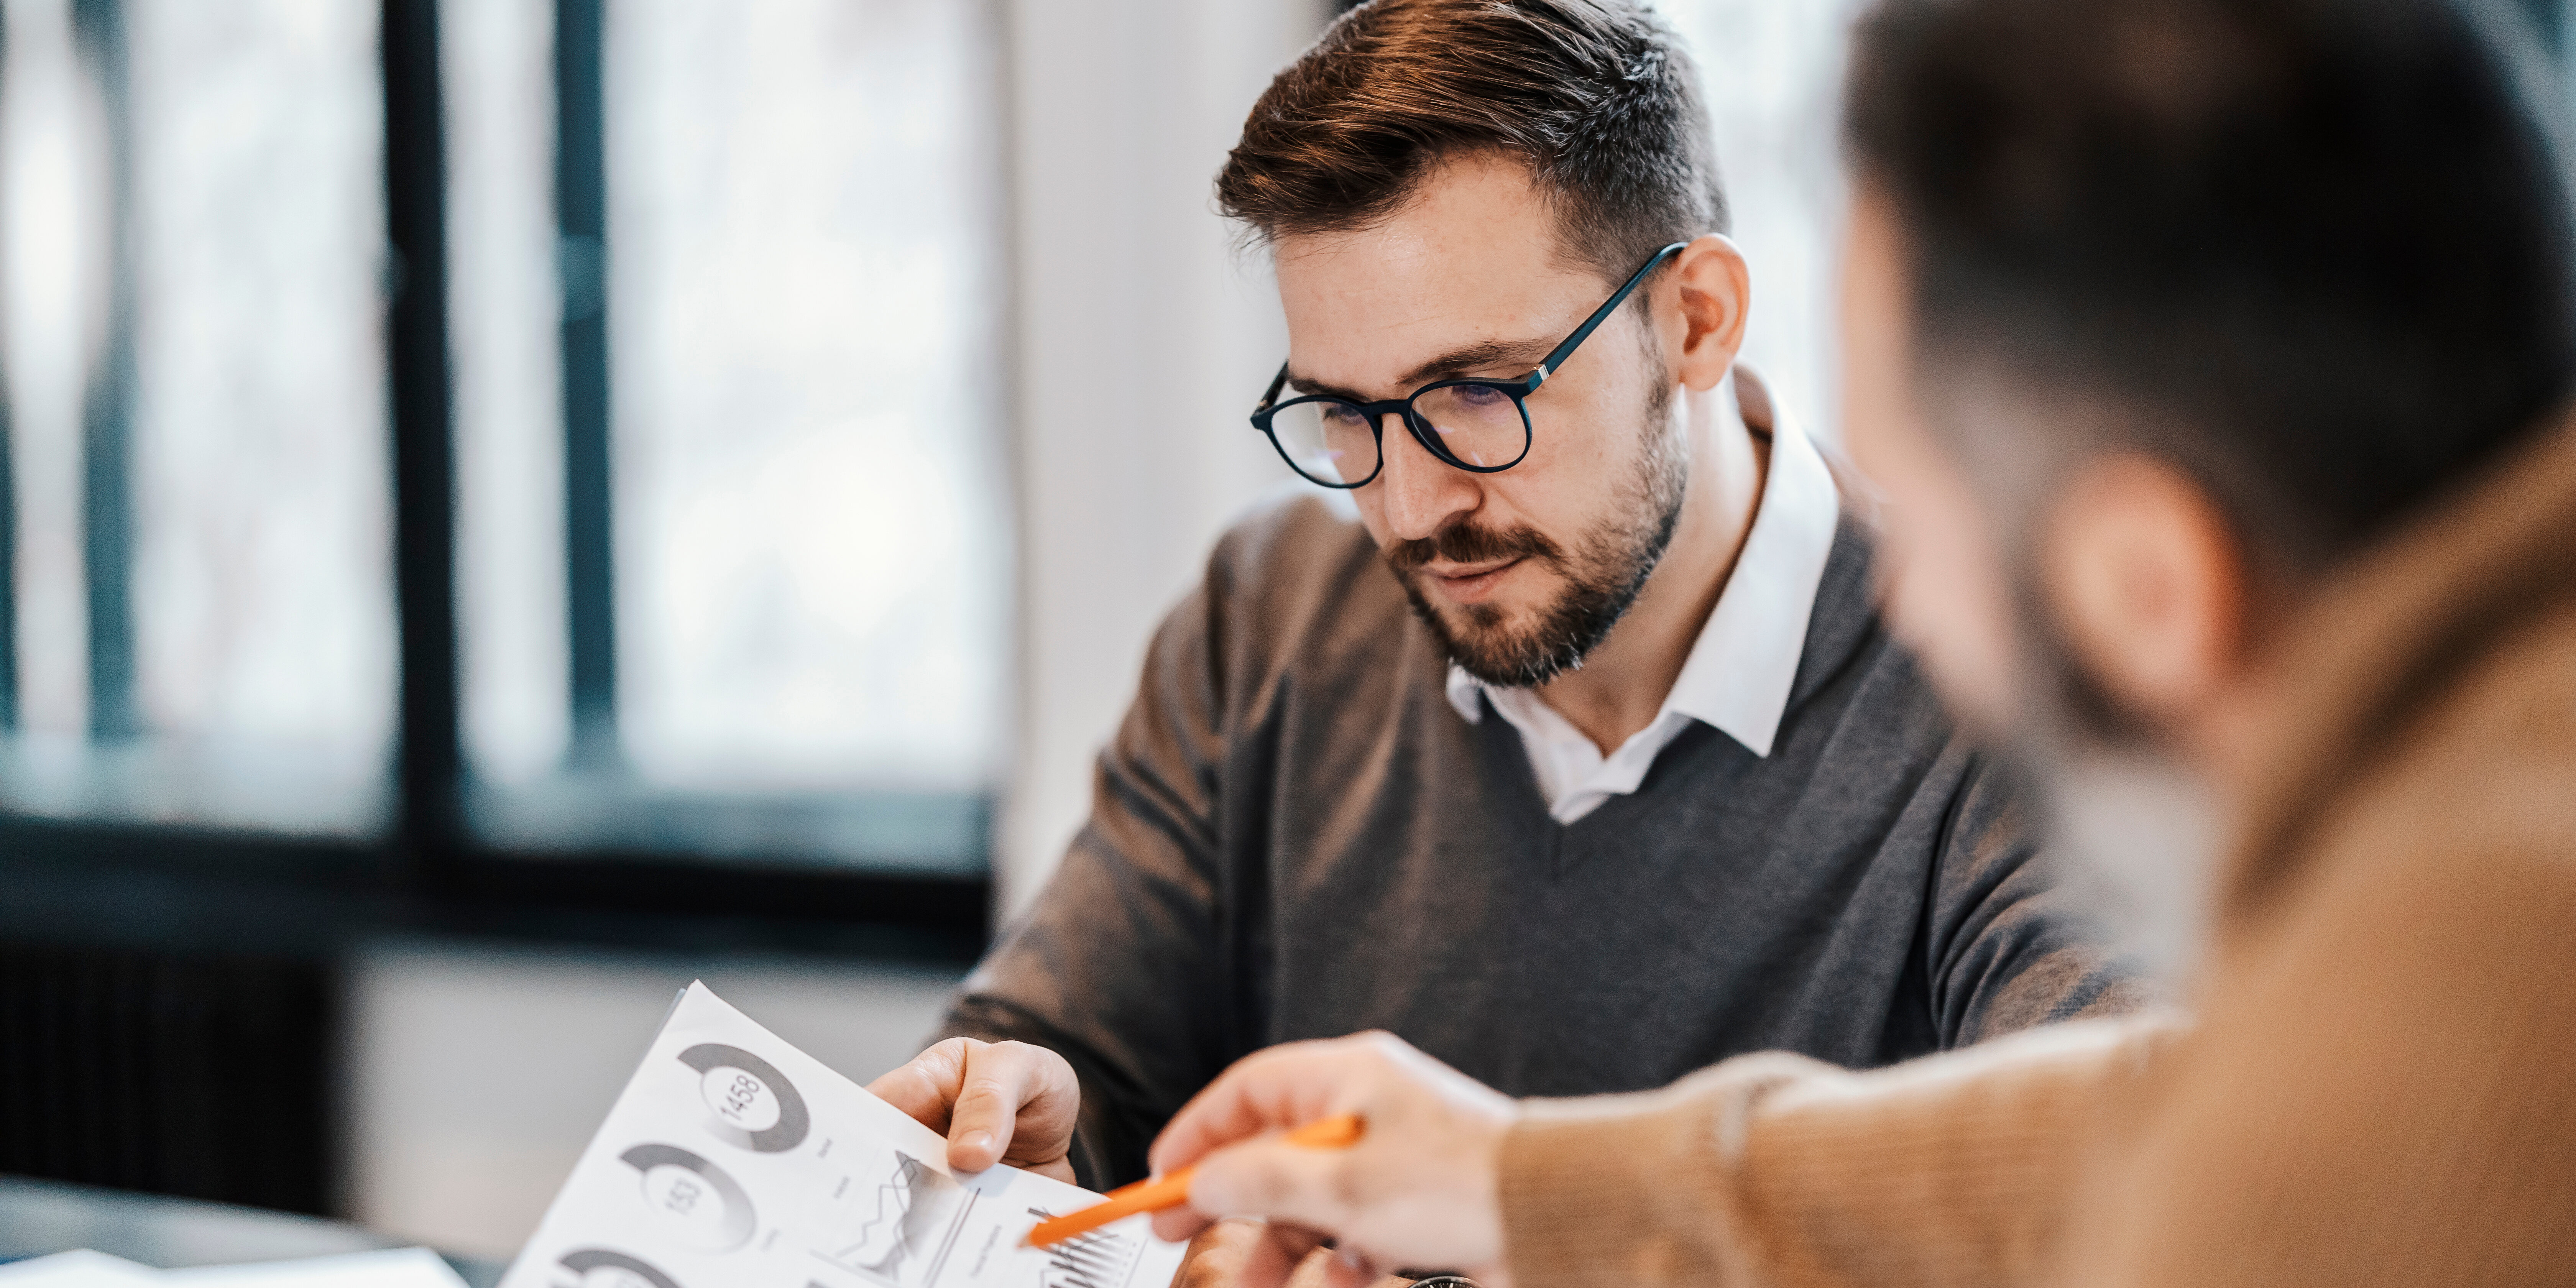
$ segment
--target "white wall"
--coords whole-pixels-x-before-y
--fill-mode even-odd
[[[1245,417],[1284,354],[1285,335],[1263,257],[1232,253],[1232,230],[1212,211],[1211,182],[1259,91],[1323,26],[1322,0],[1012,0],[1009,11],[1014,108],[1022,716],[1011,788],[998,835],[999,897],[1006,914],[1026,907],[1087,810],[1092,761],[1126,705],[1152,628],[1196,579],[1212,541],[1232,517],[1288,476]]]
[[[696,978],[780,1036],[861,1084],[910,1058],[933,1028],[954,974],[900,969],[655,956],[498,950],[422,944],[378,949],[361,956],[351,978],[352,1037],[348,1071],[351,1216],[374,1229],[455,1252],[505,1260],[522,1245],[640,1059],[677,993]]]

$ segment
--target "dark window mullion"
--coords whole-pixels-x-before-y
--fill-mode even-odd
[[[105,106],[108,186],[108,263],[106,348],[86,390],[82,434],[84,575],[86,580],[91,732],[101,740],[122,739],[140,731],[135,699],[135,665],[130,573],[132,552],[131,457],[135,362],[134,142],[125,22],[120,0],[74,0],[74,22],[81,50],[97,71]]]
[[[572,724],[571,760],[575,769],[609,769],[620,763],[616,725],[616,644],[614,615],[604,139],[602,71],[602,6],[599,0],[555,0],[556,161],[555,188],[560,276],[569,690]]]
[[[380,35],[385,118],[386,222],[393,271],[388,316],[388,369],[395,494],[396,585],[400,660],[400,823],[403,843],[415,856],[435,861],[453,854],[460,838],[459,787],[461,770],[455,594],[455,480],[448,325],[443,124],[436,0],[383,0]]]

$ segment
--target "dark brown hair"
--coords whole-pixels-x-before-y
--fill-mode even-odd
[[[1436,164],[1455,156],[1493,150],[1524,160],[1560,215],[1566,255],[1619,281],[1661,246],[1727,228],[1727,211],[1694,66],[1670,26],[1632,0],[1374,0],[1345,14],[1260,97],[1215,184],[1219,207],[1263,239],[1361,228],[1397,210]]]
[[[2043,431],[2062,441],[1998,446],[2065,457],[2112,445],[2146,450],[2198,475],[2245,537],[2293,573],[2323,572],[2531,437],[2576,383],[2576,319],[2568,201],[2550,151],[2495,44],[2447,0],[1883,0],[1858,28],[1846,118],[1847,144],[1862,184],[1888,201],[1905,236],[1924,371],[2002,376],[2032,391],[2072,395],[2121,414],[2060,419]],[[1976,426],[1943,425],[1962,444],[1978,437]],[[2110,427],[2121,444],[2073,442]]]

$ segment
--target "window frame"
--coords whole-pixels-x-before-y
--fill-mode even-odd
[[[379,52],[384,112],[384,211],[388,264],[384,333],[391,468],[397,683],[393,792],[385,831],[374,837],[306,837],[116,820],[0,815],[0,933],[58,936],[246,939],[288,947],[344,943],[352,934],[433,932],[664,947],[787,947],[951,963],[970,962],[990,935],[993,886],[991,796],[853,797],[892,816],[946,810],[972,838],[971,872],[953,854],[876,853],[864,864],[737,858],[601,835],[584,844],[536,848],[478,838],[468,818],[474,783],[463,754],[454,389],[448,280],[446,151],[437,0],[380,0]],[[84,522],[91,614],[92,737],[133,734],[127,409],[132,400],[131,129],[124,83],[123,0],[73,0],[75,28],[92,43],[109,105],[111,302],[105,369],[84,413]],[[574,762],[591,764],[616,739],[606,308],[563,321],[567,610]],[[556,220],[561,236],[604,238],[606,201],[600,69],[602,0],[555,0]],[[0,729],[18,726],[14,559],[0,561]],[[15,546],[13,493],[0,486],[0,555]],[[0,395],[0,485],[10,482],[6,397]]]

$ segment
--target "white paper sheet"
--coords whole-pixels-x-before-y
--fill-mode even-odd
[[[323,1256],[252,1264],[193,1267],[158,1272],[161,1288],[467,1288],[462,1279],[435,1252],[418,1247]]]
[[[463,1282],[444,1261],[428,1249],[412,1248],[333,1255],[282,1261],[162,1270],[91,1250],[78,1250],[0,1266],[0,1284],[8,1288],[333,1288],[466,1288]]]
[[[10,1288],[150,1288],[158,1282],[159,1270],[93,1250],[80,1249],[0,1265],[0,1284]]]
[[[1031,1224],[1098,1201],[1089,1191],[1005,1166],[970,1175],[948,1169],[943,1138],[763,1029],[695,983],[680,1001],[500,1288],[1162,1288],[1167,1288],[1183,1248],[1156,1240],[1138,1216],[1046,1251],[1019,1246]]]

